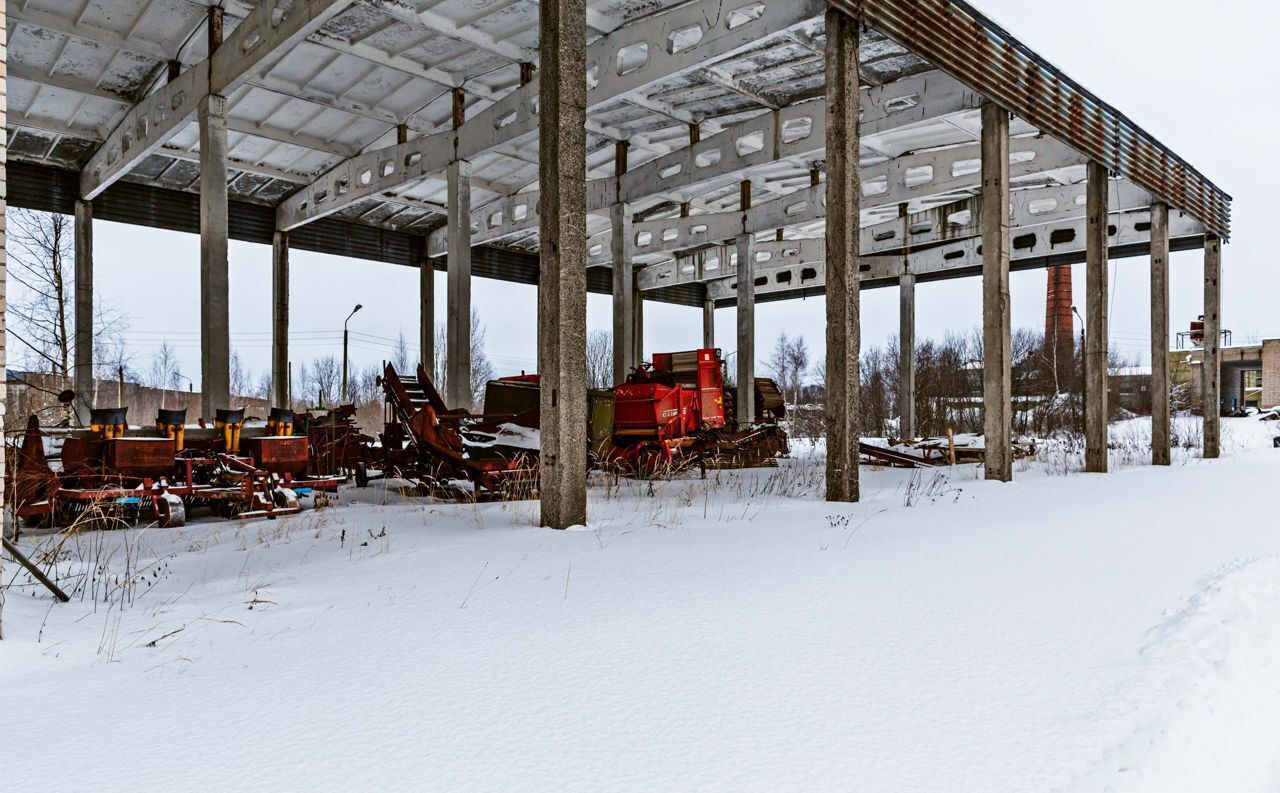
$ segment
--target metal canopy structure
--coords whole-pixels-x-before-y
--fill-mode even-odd
[[[753,376],[754,301],[826,294],[829,339],[852,357],[829,360],[828,378],[849,378],[845,363],[857,364],[857,287],[899,285],[913,301],[915,281],[982,274],[985,324],[1007,337],[1008,269],[1090,262],[1090,323],[1105,327],[1105,308],[1091,284],[1108,257],[1152,255],[1154,275],[1171,250],[1206,247],[1206,313],[1217,316],[1219,244],[1230,236],[1230,197],[1152,136],[961,0],[7,0],[7,147],[16,204],[75,213],[87,240],[92,215],[200,232],[204,377],[215,400],[226,397],[226,237],[275,243],[275,380],[287,355],[289,246],[448,271],[450,316],[468,316],[473,274],[530,282],[570,257],[573,279],[556,270],[555,290],[585,285],[614,294],[617,371],[639,358],[643,297],[703,306],[738,306],[739,379]],[[580,125],[585,169],[582,200],[559,193],[574,160],[546,162],[540,138],[557,159],[577,152]],[[465,331],[449,325],[451,381],[467,382],[471,360]],[[997,377],[987,390],[988,413],[1009,401]],[[423,275],[423,327],[430,325],[433,280]],[[91,251],[77,258],[77,276],[92,276]],[[829,478],[829,493],[857,494]],[[856,427],[854,412],[829,419]],[[422,357],[435,355],[424,329]],[[548,246],[543,235],[573,232]],[[92,317],[91,294],[77,309]]]
[[[200,189],[194,81],[208,78],[209,4],[221,6],[228,41],[256,11],[267,18],[285,8],[300,31],[250,61],[241,51],[221,50],[238,69],[211,90],[228,92],[228,190],[232,201],[276,207],[283,229],[325,216],[393,231],[431,235],[430,254],[445,254],[446,166],[457,151],[470,160],[473,244],[536,253],[537,138],[530,121],[537,82],[521,88],[521,64],[537,64],[538,33],[536,0],[359,0],[351,2],[216,0],[10,0],[8,9],[9,159],[81,172],[82,196],[92,199],[115,178],[188,193]],[[810,171],[823,165],[824,2],[816,0],[591,1],[588,5],[588,169],[592,265],[607,266],[616,141],[630,144],[626,201],[637,218],[637,266],[660,265],[672,276],[646,275],[645,290],[679,280],[714,280],[732,275],[733,262],[695,265],[687,255],[732,239],[742,228],[736,211],[740,181],[751,181],[759,205],[748,231],[820,239],[824,228],[820,201],[798,211],[783,198],[809,190]],[[1014,111],[1015,157],[1039,147],[1038,156],[1016,160],[1015,192],[1028,192],[1014,228],[1084,217],[1061,188],[1082,185],[1086,158],[1099,155],[1136,198],[1122,207],[1140,223],[1153,192],[1200,227],[1227,238],[1230,198],[1131,122],[1069,80],[963,2],[872,2],[859,3],[871,28],[862,36],[860,58],[865,93],[861,159],[864,175],[863,224],[895,219],[903,202],[914,216],[977,194],[978,88]],[[934,227],[924,239],[878,239],[876,250],[933,244],[946,230]],[[169,116],[139,134],[137,116],[167,100]],[[964,214],[938,219],[961,235],[976,225]],[[453,132],[454,89],[459,89],[466,120]],[[968,83],[947,76],[977,59]],[[921,34],[935,24],[953,30],[955,39]],[[690,146],[689,125],[698,125],[701,141]],[[977,55],[964,56],[967,41],[982,45]]]

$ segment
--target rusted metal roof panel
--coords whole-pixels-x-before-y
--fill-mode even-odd
[[[939,68],[1035,126],[1148,190],[1156,197],[1198,219],[1211,234],[1229,239],[1231,197],[1123,114],[1081,86],[963,0],[828,0],[829,6],[861,19]]]

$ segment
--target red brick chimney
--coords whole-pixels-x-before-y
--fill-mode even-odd
[[[1073,348],[1074,329],[1072,313],[1073,298],[1072,294],[1071,265],[1057,265],[1049,268],[1048,272],[1045,321],[1045,344],[1053,344],[1056,338],[1058,344],[1065,346],[1068,350]]]

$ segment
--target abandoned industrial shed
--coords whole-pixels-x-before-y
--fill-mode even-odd
[[[286,386],[290,247],[448,271],[448,350],[433,351],[431,278],[422,278],[422,355],[446,355],[453,385],[467,383],[471,276],[538,283],[542,419],[542,522],[558,528],[585,521],[585,296],[587,289],[613,293],[615,364],[624,373],[636,360],[643,299],[737,308],[739,383],[753,377],[754,302],[825,294],[827,315],[828,499],[857,500],[859,288],[897,286],[902,298],[902,339],[912,340],[916,281],[979,275],[983,280],[987,477],[1011,478],[1009,269],[1087,263],[1087,468],[1106,470],[1107,259],[1151,255],[1155,463],[1168,463],[1168,255],[1171,250],[1204,248],[1206,362],[1218,356],[1220,244],[1229,236],[1230,197],[1158,141],[960,0],[186,0],[6,0],[7,202],[76,215],[76,376],[92,377],[92,217],[200,233],[204,415],[229,399],[228,237],[274,244],[273,380],[277,398]],[[1217,456],[1217,413],[1205,411],[1205,456]],[[1205,404],[1218,404],[1218,377],[1204,377]]]

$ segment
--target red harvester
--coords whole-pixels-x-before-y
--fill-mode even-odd
[[[785,414],[785,406],[774,381],[766,378],[755,379],[755,416],[751,425],[740,426],[735,416],[736,389],[725,386],[725,364],[717,348],[707,348],[684,352],[654,354],[652,363],[641,365],[623,385],[615,387],[612,446],[606,458],[628,470],[646,475],[694,464],[721,468],[776,465],[776,458],[788,452],[786,434],[778,424]]]

